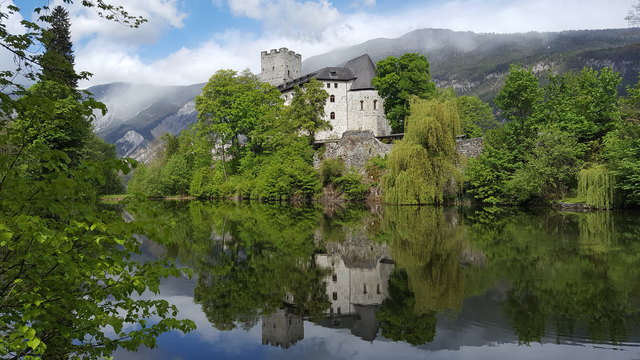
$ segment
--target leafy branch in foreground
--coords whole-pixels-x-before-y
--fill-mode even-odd
[[[163,299],[149,299],[148,292],[158,293],[160,278],[180,275],[179,270],[166,261],[140,263],[131,259],[131,254],[138,252],[140,245],[132,234],[146,232],[143,225],[125,222],[117,213],[100,207],[97,203],[96,184],[105,184],[116,171],[128,172],[134,162],[98,156],[94,153],[102,148],[90,131],[95,109],[105,111],[104,105],[79,94],[66,79],[54,73],[42,79],[42,56],[31,51],[43,41],[43,29],[34,22],[22,21],[26,33],[15,35],[7,30],[6,19],[17,14],[20,8],[10,6],[0,9],[0,45],[16,56],[17,71],[0,71],[0,191],[0,359],[69,358],[107,358],[118,347],[133,350],[141,346],[153,347],[159,334],[174,329],[188,331],[194,328],[193,321],[176,319],[177,308]],[[82,1],[83,5],[120,15],[111,19],[124,22],[134,19],[120,8],[101,2]],[[28,90],[14,82],[18,73],[31,80],[43,79]],[[65,57],[53,56],[47,66],[59,66]],[[74,78],[73,67],[62,65],[67,74]],[[43,14],[38,20],[48,23],[52,17]],[[43,7],[34,10],[37,14],[49,8]]]

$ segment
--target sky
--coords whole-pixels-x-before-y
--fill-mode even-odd
[[[227,69],[260,71],[260,51],[286,47],[303,55],[303,59],[338,48],[357,44],[375,38],[394,38],[419,28],[441,28],[464,31],[501,33],[616,28],[629,27],[624,17],[638,0],[351,0],[109,0],[113,4],[122,4],[130,14],[144,16],[149,21],[137,29],[100,19],[94,11],[83,7],[75,0],[76,4],[63,4],[70,13],[72,38],[76,60],[76,71],[90,71],[94,76],[79,85],[83,87],[118,81],[164,85],[184,85],[205,82],[218,69]],[[22,9],[22,17],[33,20],[32,8],[47,3],[52,7],[61,4],[63,0],[0,0],[0,7],[13,3]],[[19,29],[20,17],[2,20],[10,29]],[[11,56],[0,51],[0,67],[10,66]]]

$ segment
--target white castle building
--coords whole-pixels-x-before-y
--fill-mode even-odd
[[[261,52],[261,80],[278,87],[281,92],[286,104],[290,103],[295,85],[302,85],[313,78],[322,82],[329,95],[325,109],[325,119],[329,121],[333,129],[316,133],[316,140],[320,141],[340,138],[344,132],[349,130],[372,131],[375,136],[389,135],[392,131],[384,114],[383,100],[371,84],[371,80],[375,75],[375,66],[368,54],[362,55],[347,62],[344,67],[327,67],[306,75],[302,76],[302,56],[285,48],[274,49],[269,52],[265,51]]]

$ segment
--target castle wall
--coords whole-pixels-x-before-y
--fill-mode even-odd
[[[348,130],[355,130],[360,131],[369,130],[373,132],[375,136],[389,135],[392,131],[384,114],[384,100],[379,96],[377,91],[373,90],[359,90],[357,91],[351,91],[349,95],[350,108],[349,119],[349,126]]]
[[[380,305],[388,295],[388,283],[390,275],[393,269],[393,264],[385,263],[377,261],[374,268],[349,268],[345,263],[342,257],[337,254],[330,255],[322,254],[318,254],[315,258],[316,265],[322,268],[332,270],[332,274],[325,278],[327,296],[332,304],[328,314],[339,314],[343,315],[356,313],[354,305]]]

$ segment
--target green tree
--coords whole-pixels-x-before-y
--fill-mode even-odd
[[[425,204],[442,203],[446,195],[456,194],[461,178],[461,173],[457,167],[458,157],[456,150],[455,137],[460,129],[460,125],[455,101],[434,99],[428,101],[413,96],[411,103],[411,113],[407,120],[407,126],[404,138],[395,145],[388,158],[388,172],[383,179],[384,198],[386,202],[396,204]]]
[[[77,84],[79,77],[74,70],[75,58],[73,52],[69,29],[70,25],[68,12],[61,6],[56,6],[51,12],[48,19],[50,26],[43,34],[43,42],[45,46],[45,52],[42,56],[41,62],[42,70],[41,81],[57,81],[62,83],[73,89],[77,88]]]
[[[595,141],[591,146],[596,149],[600,148],[598,144],[603,135],[612,130],[620,118],[620,113],[618,101],[618,87],[621,81],[620,75],[613,71],[609,66],[599,71],[588,68],[583,69],[580,73],[567,73],[560,75],[554,75],[550,77],[549,84],[544,88],[545,94],[545,100],[539,106],[534,117],[536,122],[540,127],[553,126],[574,135],[580,143]]]
[[[288,108],[288,115],[291,119],[294,131],[298,133],[308,134],[310,143],[313,143],[316,131],[326,130],[331,128],[330,122],[324,119],[325,114],[324,110],[329,94],[325,91],[322,83],[315,79],[313,79],[301,87],[297,86],[294,89],[293,97]]]
[[[0,137],[0,272],[0,358],[107,358],[120,346],[133,351],[142,345],[153,347],[158,334],[174,329],[187,331],[193,328],[192,321],[176,319],[176,308],[162,300],[134,300],[131,295],[149,290],[157,292],[160,277],[180,274],[166,262],[141,264],[131,259],[131,254],[139,251],[139,244],[131,234],[145,232],[139,224],[126,224],[119,214],[101,209],[96,202],[95,183],[101,181],[106,170],[128,171],[129,161],[81,162],[88,141],[87,124],[93,110],[105,108],[91,99],[83,99],[64,83],[53,81],[40,82],[27,91],[14,81],[17,71],[1,71],[0,83],[5,89],[0,95],[1,124]],[[30,80],[39,79],[40,55],[29,51],[42,47],[43,29],[35,22],[23,19],[22,24],[29,30],[21,34],[11,34],[3,21],[21,10],[17,6],[10,5],[0,9],[0,44],[14,54],[20,73]],[[100,0],[82,3],[105,17],[137,26],[144,20],[129,15],[122,9]],[[35,16],[48,25],[50,16]],[[148,323],[149,317],[158,316],[158,322]],[[35,13],[49,10],[44,7],[34,9]]]
[[[232,159],[237,162],[241,156],[240,137],[247,136],[247,145],[255,151],[260,151],[264,139],[257,135],[255,130],[263,127],[274,119],[273,113],[282,109],[283,101],[280,97],[280,92],[274,87],[261,81],[247,70],[240,74],[232,70],[219,70],[209,79],[202,92],[195,100],[198,117],[197,129],[201,137],[208,139],[211,145],[219,149],[224,161]],[[227,157],[227,151],[231,157]]]
[[[542,91],[539,86],[538,80],[531,70],[524,69],[521,65],[511,65],[509,73],[506,78],[504,86],[496,96],[495,102],[500,111],[500,115],[509,121],[513,121],[519,123],[519,132],[521,137],[527,136],[527,130],[531,128],[530,118],[533,114],[536,107],[542,99]]]
[[[532,201],[547,202],[558,200],[564,196],[570,188],[575,188],[576,182],[576,176],[582,163],[582,157],[586,149],[585,145],[579,143],[573,134],[552,128],[541,132],[536,140],[536,144],[532,151],[525,157],[523,166],[515,171],[512,177],[505,185],[505,192],[512,202],[520,204]]]
[[[485,132],[498,126],[499,124],[496,120],[491,107],[477,97],[473,96],[461,96],[456,98],[456,104],[458,109],[462,131],[468,138],[481,137]]]
[[[431,97],[436,94],[436,87],[431,78],[428,61],[424,55],[413,53],[407,53],[398,58],[392,56],[382,60],[377,63],[376,76],[372,79],[372,83],[380,95],[385,99],[384,106],[385,114],[389,122],[394,133],[401,133],[405,131],[405,120],[410,112],[410,99],[412,95],[424,99]]]

